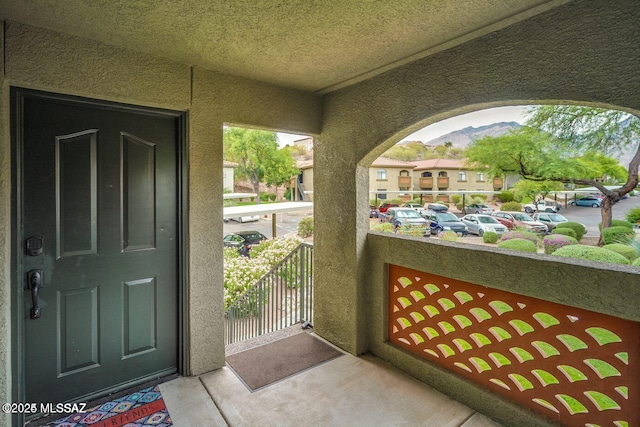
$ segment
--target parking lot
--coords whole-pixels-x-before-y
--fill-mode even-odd
[[[563,203],[560,213],[572,221],[583,223],[587,228],[587,236],[599,236],[598,224],[601,222],[601,212],[600,208],[585,207],[579,206],[569,206],[565,207]],[[223,230],[225,235],[236,231],[245,230],[255,230],[260,232],[272,239],[272,226],[271,215],[263,216],[262,215],[259,220],[254,222],[240,223],[232,220],[225,222]],[[282,236],[288,234],[297,232],[297,225],[300,219],[306,216],[313,216],[313,210],[306,211],[277,214],[276,229],[277,236]],[[640,196],[635,196],[621,201],[613,206],[613,218],[618,219],[625,219],[625,215],[628,210],[634,207],[640,206]],[[459,212],[451,211],[457,215],[461,216]]]
[[[272,215],[261,215],[258,221],[242,223],[232,220],[225,222],[223,227],[224,235],[242,230],[254,230],[260,232],[269,238],[272,238]],[[277,214],[276,223],[276,236],[280,237],[292,233],[297,233],[298,222],[304,217],[313,215],[313,210]]]
[[[563,215],[571,221],[579,222],[583,224],[587,227],[587,236],[593,236],[599,234],[598,226],[601,221],[601,209],[599,208],[576,206],[569,206],[565,208],[563,203],[563,206],[559,213]],[[613,206],[612,210],[614,219],[626,219],[625,215],[628,210],[634,207],[640,206],[640,196],[634,196],[620,201]]]

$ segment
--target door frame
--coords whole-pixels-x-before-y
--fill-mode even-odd
[[[187,210],[188,202],[188,147],[187,136],[188,112],[141,106],[42,91],[18,87],[10,87],[11,174],[11,285],[11,360],[12,402],[25,402],[26,396],[25,335],[25,325],[23,309],[25,296],[24,287],[25,280],[19,276],[24,256],[24,236],[20,234],[23,202],[22,175],[23,170],[21,162],[23,152],[24,136],[22,132],[24,100],[26,97],[71,102],[77,105],[127,112],[141,112],[175,119],[177,123],[177,142],[176,153],[178,189],[177,200],[178,288],[177,311],[178,309],[177,364],[178,374],[183,375],[189,371],[188,299],[187,272],[188,248],[187,241],[188,219]],[[144,378],[114,387],[112,391],[121,390],[149,380]],[[24,414],[13,414],[12,423],[17,426],[22,426],[24,422]]]

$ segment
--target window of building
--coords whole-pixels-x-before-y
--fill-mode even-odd
[[[386,169],[378,169],[377,174],[377,179],[380,180],[386,180],[387,178],[387,173]]]
[[[484,173],[480,172],[477,173],[476,181],[479,182],[484,182],[485,180]]]
[[[426,178],[428,177],[432,177],[432,172],[423,172],[421,175],[421,176]]]
[[[387,198],[386,189],[378,189],[377,199],[385,199]]]
[[[458,174],[458,181],[466,181],[466,172],[464,171],[459,171]]]

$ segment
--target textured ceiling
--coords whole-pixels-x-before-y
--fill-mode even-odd
[[[563,3],[568,0],[178,0],[0,0],[0,18],[24,23],[149,53],[186,64],[294,88],[322,93],[348,85],[386,70],[525,19]]]

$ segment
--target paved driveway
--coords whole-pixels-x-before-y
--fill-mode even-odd
[[[576,206],[568,206],[565,210],[564,205],[559,213],[563,215],[572,221],[583,223],[587,228],[587,236],[597,236],[599,233],[598,225],[601,221],[601,209],[599,208]],[[612,209],[614,219],[626,219],[625,216],[626,212],[631,208],[640,206],[640,196],[634,196],[616,203]]]

